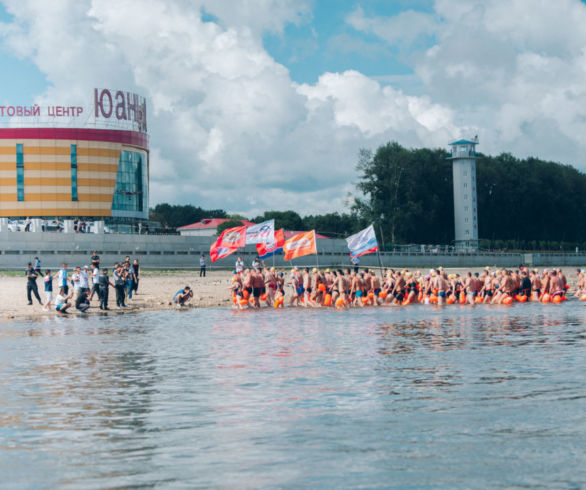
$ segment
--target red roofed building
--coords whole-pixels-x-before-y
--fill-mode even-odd
[[[207,236],[211,237],[216,236],[218,226],[223,223],[230,220],[228,219],[203,219],[200,221],[192,224],[177,228],[177,230],[181,236]],[[284,231],[284,236],[286,240],[297,234],[307,232],[305,231]],[[239,220],[247,227],[256,224],[247,220]],[[329,239],[329,237],[316,233],[316,239]]]
[[[199,222],[177,228],[181,236],[207,236],[211,237],[216,235],[218,226],[223,223],[230,220],[228,219],[203,219]],[[250,226],[256,224],[247,220],[240,220],[243,225]]]

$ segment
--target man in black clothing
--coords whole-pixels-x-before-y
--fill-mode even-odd
[[[103,310],[109,310],[108,305],[109,287],[114,285],[109,281],[108,270],[106,267],[100,274],[98,278],[99,291],[100,309]]]
[[[527,274],[527,270],[522,270],[521,273],[521,284],[519,290],[519,294],[527,296],[529,299],[531,296],[531,292],[532,288],[531,281]]]
[[[99,269],[100,263],[100,258],[97,254],[97,251],[94,251],[92,256],[91,257],[92,271],[94,267],[95,267]]]
[[[28,263],[28,267],[25,273],[27,280],[27,293],[28,305],[33,305],[31,293],[32,292],[40,304],[43,305],[39,295],[37,286],[36,281],[38,276],[31,263]]]

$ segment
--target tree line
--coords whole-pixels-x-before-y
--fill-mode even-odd
[[[586,174],[571,166],[533,158],[519,159],[507,153],[496,156],[477,155],[476,166],[479,238],[481,248],[519,249],[524,250],[573,250],[577,246],[584,250],[586,243]],[[452,163],[444,149],[407,149],[395,142],[380,146],[375,153],[361,150],[357,167],[359,174],[357,189],[360,195],[354,199],[353,211],[365,220],[378,223],[385,240],[392,244],[410,243],[449,244],[454,241],[454,216]]]
[[[374,222],[381,249],[390,249],[401,244],[452,244],[454,239],[454,216],[452,163],[444,149],[407,149],[394,141],[379,147],[375,152],[360,150],[357,164],[358,178],[350,212],[303,216],[292,210],[282,211],[266,211],[262,215],[251,217],[249,221],[258,222],[275,219],[275,227],[290,230],[315,230],[319,233],[332,238],[344,238]],[[476,171],[480,248],[514,250],[573,250],[577,247],[586,250],[586,174],[571,166],[533,158],[519,159],[507,153],[496,156],[488,156],[480,154],[476,162]],[[204,218],[225,218],[237,220],[245,217],[238,215],[231,215],[223,210],[207,210],[191,205],[157,204],[151,211],[151,219],[161,222],[163,226],[175,228],[199,221]],[[233,226],[237,221],[225,223],[223,228]]]
[[[300,231],[315,229],[319,233],[332,238],[343,238],[359,230],[364,223],[356,213],[330,213],[322,215],[311,215],[302,217],[295,211],[289,210],[287,211],[267,211],[262,215],[251,218],[250,221],[258,223],[274,218],[276,229],[283,228],[287,230]],[[218,233],[229,227],[241,225],[240,219],[248,219],[241,215],[229,214],[223,210],[208,210],[192,205],[174,205],[162,203],[150,209],[150,219],[159,222],[163,227],[176,228],[200,221],[206,218],[221,218],[229,219],[218,228]]]

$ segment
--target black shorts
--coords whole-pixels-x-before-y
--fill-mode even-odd
[[[258,287],[253,287],[253,295],[255,298],[259,298],[261,296],[262,290],[264,288]]]
[[[313,288],[309,287],[305,289],[306,292],[310,294],[311,294],[312,290],[312,289]]]
[[[488,290],[490,291],[485,291],[484,293],[484,297],[492,297],[493,295],[493,294],[492,290]]]

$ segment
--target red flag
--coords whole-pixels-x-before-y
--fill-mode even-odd
[[[223,247],[219,246],[220,237],[210,246],[210,254],[211,262],[213,263],[219,259],[226,257],[233,253],[237,250],[237,247]]]
[[[256,246],[259,257],[263,257],[268,254],[275,253],[276,250],[282,248],[285,242],[284,235],[284,230],[280,229],[274,233],[274,237],[275,241],[271,243],[258,243]]]
[[[315,230],[295,235],[285,242],[283,248],[285,255],[283,259],[287,261],[294,258],[312,254],[317,254]]]
[[[220,236],[217,241],[219,247],[228,248],[235,248],[244,247],[246,242],[246,226],[240,226],[238,227],[230,228],[225,230]]]

